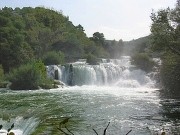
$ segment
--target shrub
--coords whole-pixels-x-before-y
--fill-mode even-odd
[[[50,52],[49,52],[44,56],[43,61],[45,65],[54,65],[63,64],[64,62],[64,54],[62,52],[58,52],[52,51]]]
[[[45,66],[44,65],[41,61],[37,61],[39,62],[34,62],[26,64],[27,65],[22,65],[18,68],[11,71],[8,78],[11,83],[12,83],[10,87],[11,89],[16,90],[32,90],[37,89],[41,86],[44,86],[44,84],[49,85],[51,85],[51,81],[47,79]]]
[[[145,53],[137,53],[139,54],[135,54],[135,55],[131,57],[131,63],[141,69],[147,72],[151,71],[154,66],[155,66],[155,62]]]
[[[95,65],[99,62],[98,61],[97,57],[91,54],[89,54],[86,56],[87,62],[88,63],[91,65]]]
[[[164,56],[162,60],[162,65],[160,71],[160,75],[162,83],[166,90],[170,91],[172,93],[177,93],[175,94],[179,93],[180,95],[180,57],[177,55],[169,53],[170,54],[166,54],[165,58]]]
[[[2,65],[0,65],[0,83],[4,78],[4,71]]]
[[[4,72],[2,65],[0,65],[0,88],[6,88],[6,87],[8,83],[8,82],[5,81]]]

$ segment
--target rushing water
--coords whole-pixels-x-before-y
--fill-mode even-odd
[[[5,135],[6,130],[14,123],[15,126],[12,131],[16,133],[16,135],[31,135],[29,134],[38,135],[57,135],[63,133],[57,129],[60,122],[66,118],[70,117],[67,127],[76,135],[91,135],[95,134],[93,130],[94,129],[101,135],[109,121],[110,124],[107,130],[107,135],[116,135],[120,134],[125,135],[128,131],[133,130],[128,135],[157,135],[163,128],[169,135],[178,135],[180,131],[180,100],[178,99],[167,98],[163,96],[159,90],[154,87],[155,83],[152,79],[142,71],[133,67],[129,62],[129,57],[125,57],[119,61],[114,62],[104,62],[100,65],[94,66],[87,65],[84,63],[77,63],[73,64],[73,77],[71,78],[74,86],[66,86],[62,88],[48,90],[26,91],[20,91],[0,90],[0,125],[3,125],[3,129],[0,130],[0,134]],[[68,67],[55,67],[58,71],[59,79],[67,84],[69,75],[69,71]],[[83,73],[86,75],[84,85],[78,80],[76,75],[81,75],[81,80],[83,77]],[[98,82],[98,77],[102,79],[100,83]],[[50,74],[54,76],[52,69]],[[78,71],[82,68],[82,72]],[[87,74],[84,72],[90,72]]]
[[[47,67],[48,74],[51,78],[55,78],[60,80],[67,85],[79,85],[77,86],[86,85],[96,85],[100,86],[104,85],[108,86],[131,87],[140,87],[142,86],[153,87],[155,82],[150,79],[151,78],[146,75],[146,73],[139,69],[137,69],[132,65],[130,63],[130,57],[128,56],[122,56],[122,58],[118,60],[119,59],[114,59],[108,60],[102,59],[102,60],[99,65],[90,65],[86,64],[86,62],[82,60],[79,62],[72,63],[68,65],[64,66],[58,66],[54,65],[50,66]]]

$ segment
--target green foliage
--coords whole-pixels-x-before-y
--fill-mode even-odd
[[[152,24],[151,28],[153,45],[152,47],[153,51],[157,51],[163,54],[162,65],[161,64],[160,74],[161,80],[163,85],[165,89],[166,90],[170,91],[170,93],[178,94],[179,93],[180,85],[180,71],[179,73],[180,65],[180,15],[180,1],[178,0],[177,1],[176,5],[174,9],[162,9],[155,13],[151,13]]]
[[[151,45],[150,42],[150,36],[145,36],[147,37],[143,37],[136,39],[132,39],[134,40],[124,42],[123,48],[123,52],[121,52],[125,55],[128,55],[133,56],[134,54],[141,53],[146,53],[148,52]]]
[[[12,84],[11,84],[10,88],[14,90],[19,90],[34,89],[38,89],[38,88],[40,81],[40,76],[38,72],[38,70],[37,70],[30,64],[26,65],[23,65],[18,68],[19,69],[15,69],[10,73],[9,80],[10,80]]]
[[[151,14],[151,18],[152,22],[153,22],[151,27],[152,39],[153,47],[152,45],[153,50],[158,51],[166,52],[167,51],[172,51],[172,52],[177,54],[180,55],[180,15],[179,17],[180,11],[180,2],[177,0],[177,3],[175,8],[173,9],[168,9],[170,8],[164,9],[162,9],[157,12]]]
[[[110,57],[110,53],[113,53],[112,50],[109,49],[103,33],[97,32],[96,32],[92,35],[94,36],[89,38],[91,41],[92,42],[90,46],[86,46],[85,50],[87,55],[89,53],[90,53],[97,57],[105,58],[109,58]],[[114,48],[116,47],[112,46],[110,47]]]
[[[45,65],[57,65],[65,63],[64,62],[64,54],[62,52],[58,52],[52,51],[50,52],[49,52],[44,56],[43,61]]]
[[[99,32],[95,32],[93,35],[93,37],[91,37],[91,40],[95,41],[95,42],[100,44],[103,45],[105,41],[104,34]]]
[[[177,55],[171,53],[167,53],[163,58],[163,60],[160,72],[162,83],[165,89],[169,91],[174,94],[175,94],[179,93],[180,95],[180,69],[179,71],[180,67],[180,57]]]
[[[60,41],[52,45],[52,50],[55,50],[63,52],[65,54],[65,58],[68,62],[69,59],[70,61],[76,59],[82,58],[84,55],[84,48],[81,48],[83,47],[79,44],[70,43],[69,41],[67,42],[62,42]]]
[[[131,63],[135,65],[139,68],[147,72],[152,71],[152,69],[155,65],[155,62],[145,53],[141,53],[137,54],[131,57]]]
[[[8,83],[8,82],[5,81],[5,77],[4,72],[1,64],[0,67],[0,88],[6,88],[6,87]]]
[[[3,8],[1,12],[0,13],[0,19],[2,19],[0,23],[2,24],[0,27],[0,37],[1,35],[0,42],[0,64],[2,64],[4,71],[7,72],[12,68],[20,65],[21,64],[25,63],[31,59],[33,58],[33,51],[25,39],[25,34],[24,27],[25,25],[22,19],[22,17],[15,15],[14,14],[12,9],[8,8]]]
[[[18,68],[11,71],[8,78],[11,83],[12,83],[10,87],[11,89],[16,90],[31,90],[38,89],[40,85],[41,86],[42,86],[47,83],[51,84],[50,80],[49,82],[46,76],[46,70],[44,64],[40,61],[38,62],[34,62],[23,65],[22,65]]]
[[[3,79],[4,81],[4,73],[2,65],[0,65],[0,83]]]
[[[98,60],[97,57],[91,54],[89,54],[86,56],[87,62],[88,63],[91,65],[95,65],[98,64]]]
[[[110,41],[112,40],[107,40],[106,42],[105,40],[105,45],[104,46],[105,50],[109,53],[110,58],[119,58],[122,54],[123,56],[122,52],[123,53],[124,44],[123,40],[119,40],[119,41],[114,40]]]
[[[22,64],[28,63],[32,59],[41,59],[45,56],[47,52],[52,51],[60,51],[64,53],[66,58],[72,59],[76,59],[84,57],[85,48],[89,45],[94,44],[86,35],[82,26],[81,25],[75,26],[69,21],[68,17],[65,16],[60,12],[55,11],[41,7],[31,8],[32,7],[16,8],[14,9],[5,7],[5,8],[0,9],[0,49],[0,65],[1,63],[5,72],[9,72],[9,70],[17,67]]]

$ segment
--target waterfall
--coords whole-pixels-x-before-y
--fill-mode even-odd
[[[12,132],[16,135],[28,135],[32,133],[37,126],[39,122],[38,119],[32,117],[30,118],[24,119],[26,118],[20,117],[15,117],[17,118],[13,118],[8,121],[10,122],[5,121],[1,119],[0,118],[0,122],[3,126],[3,127],[0,131],[0,135],[7,135],[8,132],[6,131],[11,127],[12,123],[16,123],[14,124],[14,128],[11,130],[9,131]]]
[[[75,86],[74,85],[82,86],[80,85],[115,85],[121,87],[137,87],[148,86],[150,87],[154,85],[154,83],[150,78],[145,72],[141,70],[136,68],[135,66],[131,65],[130,58],[130,56],[123,56],[119,59],[109,59],[111,60],[102,59],[100,63],[97,65],[90,65],[86,63],[86,60],[82,59],[76,62],[64,65],[58,65],[60,66],[55,65],[47,66],[47,68],[48,76],[54,79],[58,79],[67,85]]]

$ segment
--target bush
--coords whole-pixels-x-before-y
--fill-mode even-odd
[[[0,65],[0,82],[4,80],[4,71],[2,65]]]
[[[162,60],[162,65],[160,71],[160,75],[162,83],[166,90],[170,91],[172,93],[177,93],[175,94],[179,93],[180,95],[180,57],[177,55],[168,53],[170,54],[167,55],[166,53],[166,55]]]
[[[141,69],[147,72],[152,71],[152,68],[155,66],[155,62],[145,53],[139,53],[131,57],[131,63]]]
[[[51,85],[51,81],[47,79],[46,70],[44,64],[40,61],[36,62],[34,62],[26,64],[27,65],[22,65],[18,68],[11,71],[8,77],[9,81],[12,83],[10,87],[11,89],[16,90],[32,90],[37,89],[41,86],[44,86],[44,84],[49,85]]]
[[[8,83],[9,82],[5,82],[4,77],[5,79],[4,75],[4,71],[2,65],[0,65],[0,88],[6,88],[6,87]]]
[[[5,81],[1,81],[3,82],[0,82],[0,88],[6,88],[9,83],[10,82]]]
[[[52,51],[50,52],[49,52],[44,56],[43,61],[45,65],[57,65],[65,63],[64,62],[64,54],[62,52],[58,52]]]
[[[97,57],[93,56],[95,55],[89,54],[86,56],[87,62],[88,63],[91,65],[95,65],[98,64],[98,60]]]

